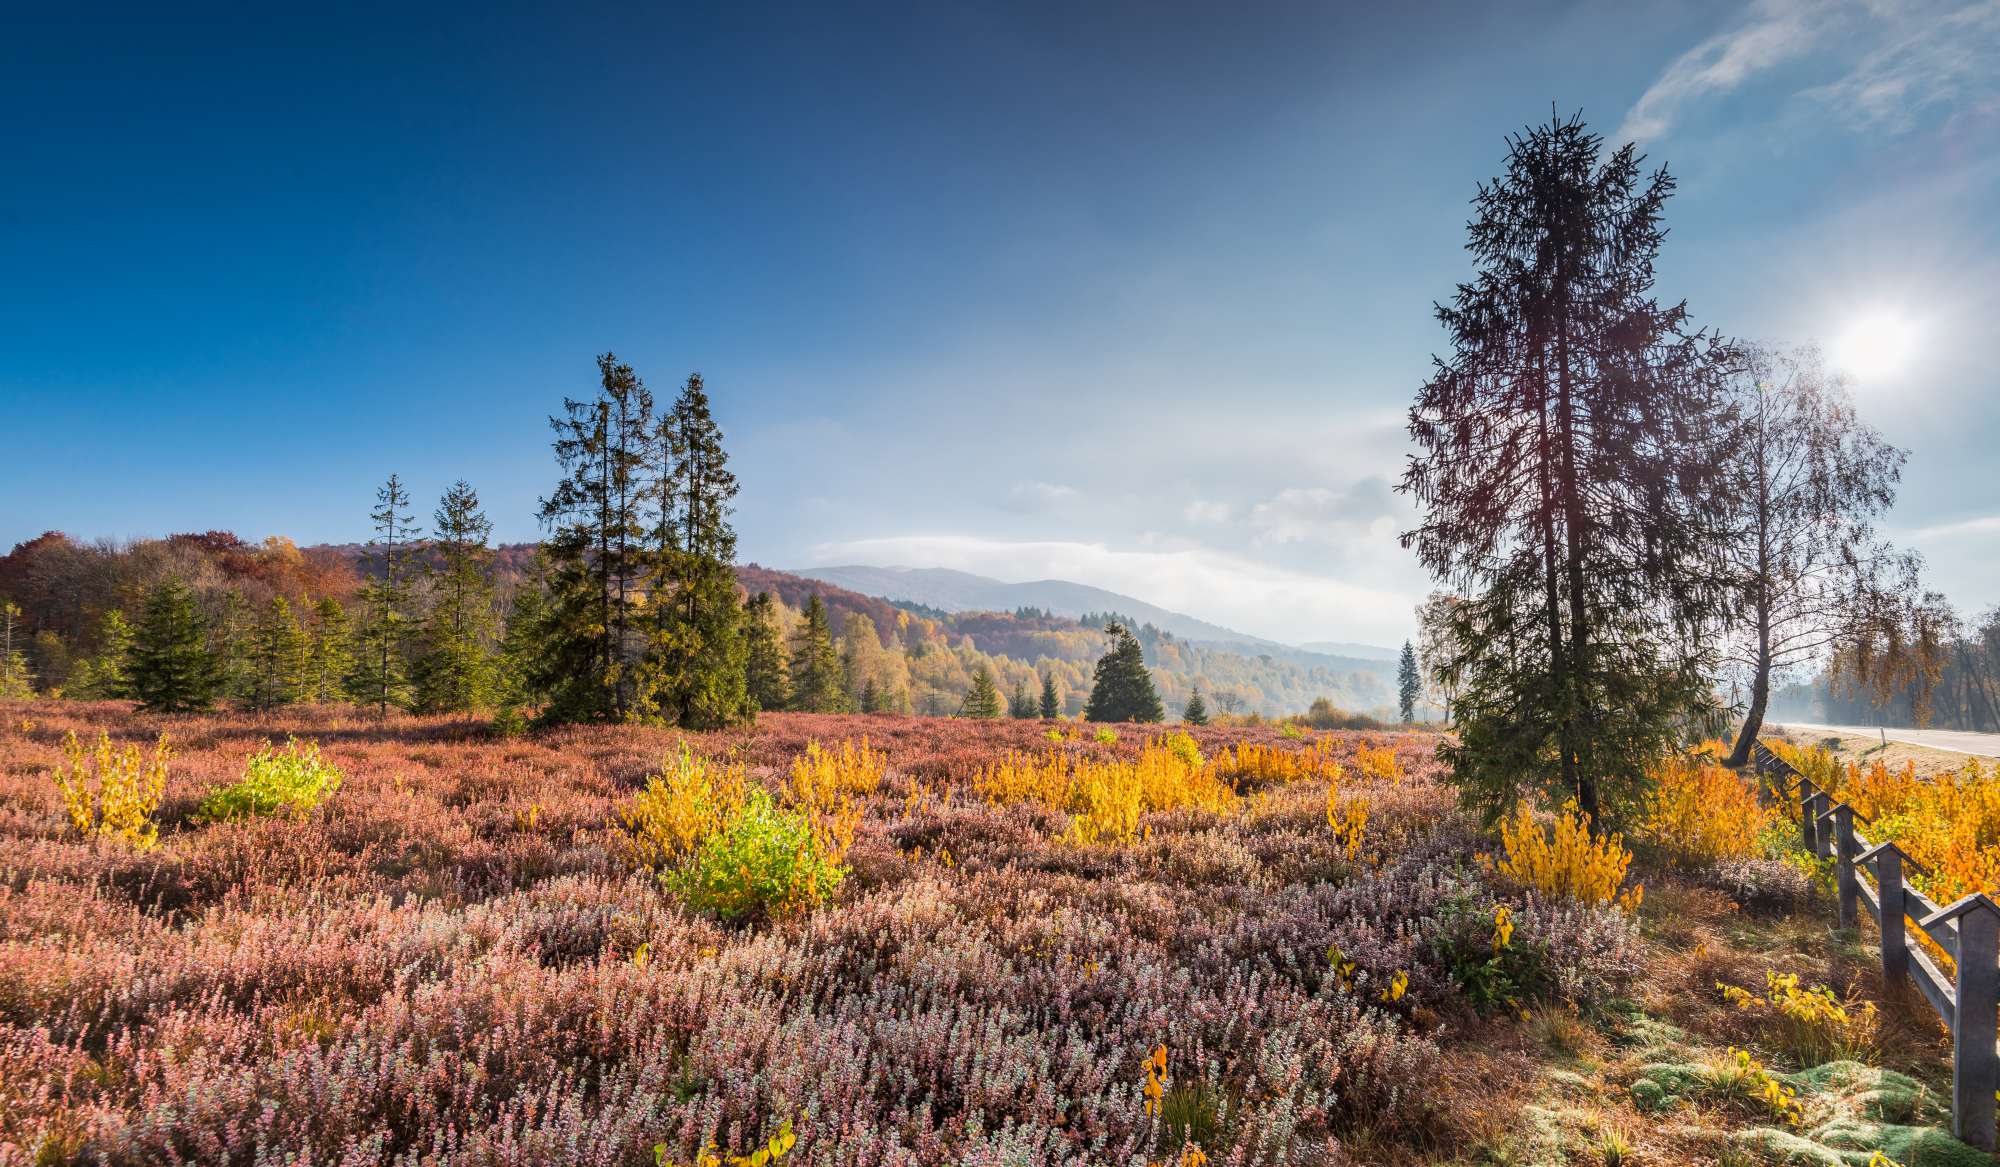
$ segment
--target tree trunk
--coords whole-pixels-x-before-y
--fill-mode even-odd
[[[1732,767],[1741,767],[1747,763],[1761,728],[1768,705],[1771,671],[1771,658],[1768,646],[1768,629],[1760,629],[1760,645],[1756,671],[1751,685],[1751,700],[1745,715],[1745,720],[1727,764]]]

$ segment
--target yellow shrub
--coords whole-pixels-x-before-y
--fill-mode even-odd
[[[159,827],[153,819],[165,791],[167,765],[173,754],[166,735],[160,735],[148,760],[135,743],[116,748],[104,732],[93,749],[85,750],[72,730],[64,743],[65,762],[50,775],[63,798],[65,810],[72,824],[87,837],[110,836],[142,850],[157,845]]]
[[[677,756],[669,754],[660,773],[649,777],[647,784],[621,811],[633,860],[642,866],[655,867],[671,864],[690,854],[701,841],[723,827],[747,799],[750,783],[742,764],[722,764],[692,753],[684,741]]]
[[[1402,776],[1402,771],[1393,746],[1370,747],[1364,744],[1357,749],[1354,756],[1356,765],[1362,776],[1398,784]]]
[[[1217,776],[1233,783],[1257,785],[1283,783],[1312,779],[1338,780],[1344,769],[1332,756],[1331,748],[1322,739],[1303,751],[1247,742],[1238,743],[1234,748],[1222,751],[1214,761]]]
[[[791,794],[801,805],[830,809],[844,796],[868,796],[879,790],[886,767],[886,754],[871,749],[865,736],[859,744],[847,739],[829,750],[815,740],[808,743],[806,753],[793,760],[791,778]]]
[[[1622,844],[1622,836],[1615,833],[1602,839],[1591,836],[1589,817],[1581,813],[1572,799],[1555,817],[1546,834],[1525,805],[1519,807],[1514,818],[1500,825],[1505,856],[1498,868],[1504,873],[1549,898],[1566,898],[1593,905],[1614,903],[1635,910],[1644,892],[1636,885],[1621,895],[1619,889],[1632,859]]]
[[[1065,837],[1080,844],[1104,840],[1128,842],[1137,836],[1139,817],[1144,813],[1191,807],[1224,813],[1234,808],[1236,795],[1211,766],[1199,762],[1200,753],[1169,738],[1147,742],[1138,759],[1076,757],[1054,750],[1037,759],[1014,753],[978,772],[973,787],[992,804],[1029,802],[1072,815]]]
[[[1369,803],[1365,797],[1356,796],[1343,799],[1339,781],[1329,782],[1326,815],[1327,820],[1347,858],[1351,860],[1357,857],[1363,844],[1369,812]]]
[[[1652,769],[1654,785],[1641,824],[1648,841],[1687,863],[1702,864],[1753,856],[1757,851],[1757,837],[1770,819],[1770,811],[1759,803],[1754,788],[1735,773],[1700,754],[1670,758]]]
[[[1866,1057],[1873,1049],[1877,1023],[1876,1005],[1868,1001],[1840,1002],[1825,985],[1802,989],[1797,974],[1766,971],[1767,993],[1761,997],[1737,986],[1718,983],[1717,987],[1729,1003],[1762,1019],[1766,1038],[1804,1068],[1834,1060]]]

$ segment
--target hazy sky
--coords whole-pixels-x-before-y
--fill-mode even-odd
[[[1863,411],[1914,455],[1892,528],[1930,557],[1935,581],[1968,611],[2000,601],[2000,2],[1341,5],[714,5],[728,14],[670,14],[661,6],[432,7],[66,7],[14,12],[0,55],[0,547],[52,527],[90,538],[216,528],[316,542],[362,540],[374,486],[396,469],[428,506],[454,477],[474,482],[505,540],[535,538],[534,503],[553,481],[545,415],[592,387],[595,353],[615,349],[664,396],[692,369],[705,374],[744,488],[737,517],[743,557],[778,566],[851,562],[951,566],[1011,579],[1073,577],[1278,639],[1401,640],[1427,581],[1394,539],[1411,514],[1390,488],[1408,452],[1401,418],[1441,339],[1429,307],[1471,271],[1461,247],[1469,197],[1502,163],[1505,135],[1560,108],[1644,146],[1679,177],[1659,289],[1723,332],[1775,341],[1819,339],[1860,372]]]

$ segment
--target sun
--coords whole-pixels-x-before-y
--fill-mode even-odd
[[[1893,309],[1878,309],[1852,318],[1830,349],[1829,358],[1834,368],[1849,374],[1864,382],[1893,378],[1905,369],[1916,352],[1919,329],[1907,316]]]

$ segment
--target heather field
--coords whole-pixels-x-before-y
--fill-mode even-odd
[[[1781,1158],[1778,1139],[1823,1149],[1816,1126],[1867,1119],[1936,1145],[1938,1036],[1894,1001],[1867,1004],[1872,1031],[1827,1069],[1795,1065],[1796,1117],[1714,1083],[1741,1048],[1783,1072],[1783,1048],[1714,990],[1789,968],[1856,1004],[1871,991],[1865,938],[1831,936],[1807,878],[1771,859],[1693,871],[1643,848],[1618,903],[1544,898],[1495,866],[1497,843],[1454,808],[1429,734],[1313,734],[1267,726],[1191,729],[1193,744],[1127,725],[1107,742],[1087,727],[874,716],[766,714],[750,729],[705,735],[636,728],[575,728],[501,739],[473,718],[375,717],[346,708],[157,719],[116,702],[0,705],[0,1163],[582,1164],[727,1163],[792,1134],[785,1162],[824,1164],[1176,1164],[1848,1162]],[[825,802],[845,876],[818,901],[738,914],[699,909],[634,835],[636,797],[677,759],[705,759],[776,795],[796,797],[800,756],[865,738],[878,757]],[[77,831],[54,781],[68,732],[143,744],[171,735],[155,846]],[[239,780],[252,753],[292,736],[315,743],[342,780],[316,809],[218,820],[205,798]],[[1045,798],[1051,773],[1134,785],[1135,818],[1111,797],[1061,810]]]

